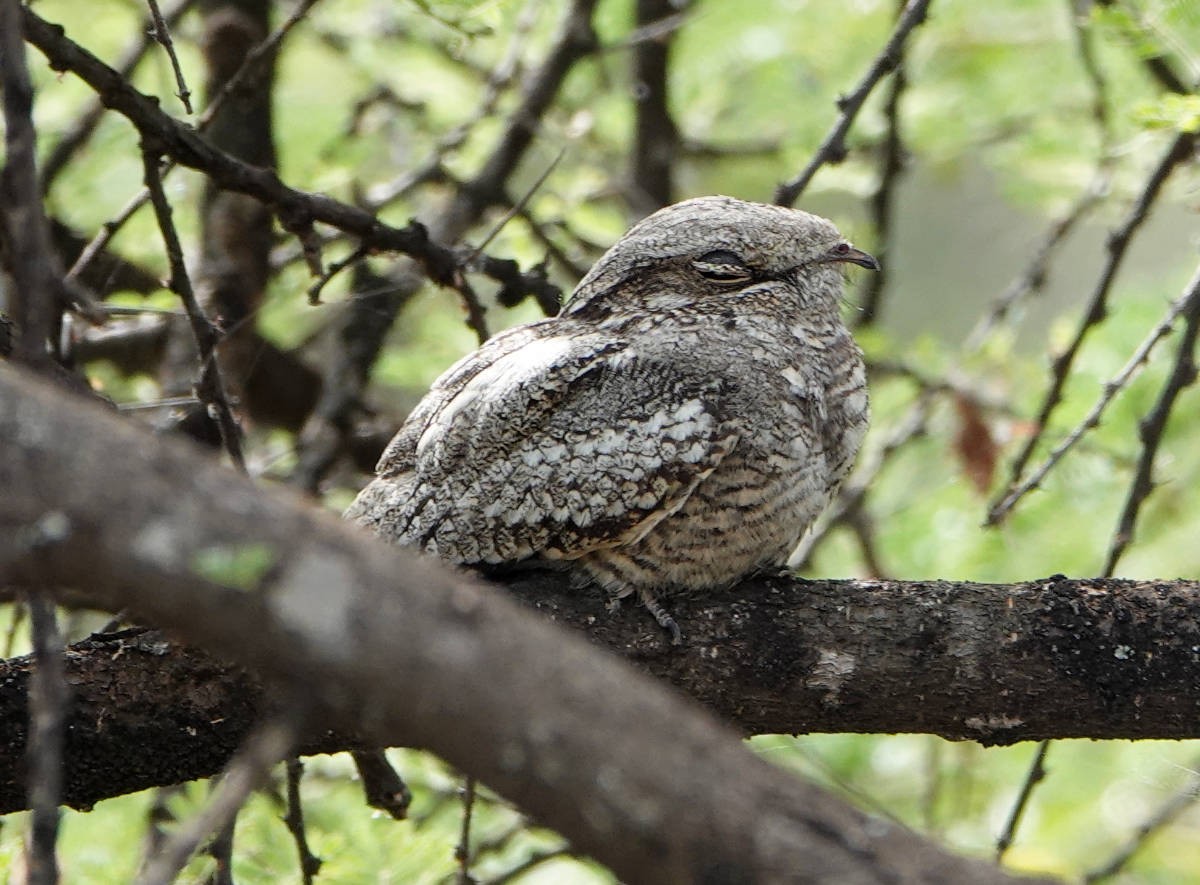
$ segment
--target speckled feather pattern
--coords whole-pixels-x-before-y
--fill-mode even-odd
[[[383,537],[464,565],[489,566],[533,559],[567,561],[614,594],[723,586],[758,568],[781,565],[846,477],[866,430],[868,407],[862,356],[840,317],[845,243],[830,222],[803,212],[709,196],[666,207],[638,224],[600,259],[556,317],[505,331],[457,363],[436,382],[382,455],[377,474],[346,513]],[[740,272],[733,280],[724,265],[730,261]]]

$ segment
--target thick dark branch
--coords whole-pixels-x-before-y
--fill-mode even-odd
[[[1200,700],[1193,648],[1200,644],[1200,584],[1189,582],[1078,581],[1059,578],[1016,585],[838,581],[804,582],[778,577],[748,580],[732,590],[670,601],[687,639],[683,649],[668,649],[654,623],[635,605],[610,615],[598,595],[569,589],[559,575],[509,576],[509,591],[553,619],[578,629],[701,700],[746,733],[846,732],[924,732],[1001,744],[1048,737],[1183,738],[1200,736],[1193,712]],[[80,772],[99,774],[90,785],[77,785],[71,802],[90,803],[106,795],[212,774],[224,763],[258,710],[257,697],[244,674],[192,652],[138,640],[99,637],[74,648],[69,660],[78,697],[72,728],[71,762]],[[28,661],[12,661],[0,677],[0,711],[23,709]],[[0,760],[0,783],[7,783],[11,803],[21,742],[18,716],[2,716],[18,731],[0,735],[0,744],[16,755]],[[203,515],[190,530],[201,535],[222,526],[220,491],[195,504]],[[306,752],[325,752],[357,746],[345,737],[311,735]],[[129,768],[119,747],[131,742],[151,749],[142,765]],[[74,437],[54,435],[62,444],[45,457],[69,459]],[[301,547],[318,539],[296,535],[288,542]],[[126,510],[126,524],[138,525],[136,512]],[[0,525],[13,518],[0,504]]]
[[[36,132],[32,120],[33,92],[25,62],[25,54],[19,26],[21,9],[17,0],[0,0],[0,102],[3,106],[4,142],[4,165],[0,173],[0,254],[11,276],[15,291],[10,297],[17,328],[16,357],[24,362],[45,369],[52,354],[57,354],[61,314],[59,295],[60,280],[56,277],[47,223],[37,185],[36,168]]]
[[[747,734],[837,732],[923,732],[995,745],[1055,737],[1136,739],[1200,737],[1194,714],[1200,698],[1193,648],[1200,644],[1200,583],[1056,579],[1008,585],[903,582],[803,581],[781,578],[750,579],[730,591],[673,601],[672,612],[686,633],[684,648],[666,648],[655,624],[635,605],[610,615],[597,595],[571,589],[557,576],[515,578],[508,591],[560,623],[572,626],[698,699]],[[85,807],[102,798],[214,774],[223,766],[260,711],[261,686],[241,670],[152,636],[124,633],[94,636],[70,649],[68,679],[76,694],[68,734],[67,802]],[[0,665],[0,814],[24,806],[18,771],[25,737],[23,716],[31,661],[22,657]],[[364,742],[352,736],[319,731],[305,737],[305,754],[361,748]],[[144,748],[138,766],[128,765],[129,745]]]
[[[996,869],[950,857],[923,839],[869,818],[749,753],[730,732],[660,684],[464,576],[377,540],[279,490],[263,489],[210,461],[180,439],[161,439],[8,366],[0,367],[0,549],[0,583],[82,587],[98,607],[123,607],[201,647],[305,692],[334,726],[360,731],[371,744],[426,747],[503,793],[630,882],[783,881],[789,871],[804,870],[817,881],[1008,882]],[[823,695],[836,701],[842,661],[825,663]],[[775,678],[789,684],[799,676],[779,660]],[[198,733],[226,725],[209,720]]]
[[[658,38],[640,42],[633,49],[633,88],[635,121],[631,177],[634,190],[632,202],[639,211],[647,214],[674,201],[673,173],[679,150],[679,134],[670,111],[668,67],[670,45],[676,30],[670,28]],[[651,26],[660,21],[678,15],[679,4],[673,0],[637,0],[635,18],[640,29]]]

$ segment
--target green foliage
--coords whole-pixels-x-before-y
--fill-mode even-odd
[[[1200,133],[1200,96],[1192,95],[1183,96],[1171,94],[1163,96],[1155,101],[1148,101],[1141,104],[1135,109],[1136,119],[1147,129],[1171,129],[1181,132]]]
[[[253,590],[278,560],[278,553],[268,544],[253,542],[234,547],[208,547],[196,552],[191,563],[191,570],[196,574],[214,582],[244,590]]]

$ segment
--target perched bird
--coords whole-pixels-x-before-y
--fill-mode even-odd
[[[868,404],[862,355],[839,316],[846,263],[878,270],[877,260],[847,243],[831,222],[805,212],[722,197],[701,197],[664,208],[638,223],[591,268],[557,316],[509,329],[458,362],[437,380],[383,453],[374,478],[345,514],[385,539],[481,569],[529,561],[558,561],[599,584],[617,599],[635,592],[677,643],[680,629],[657,599],[658,593],[720,587],[761,568],[781,566],[847,475],[867,427]]]

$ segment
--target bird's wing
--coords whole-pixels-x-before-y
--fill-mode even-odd
[[[552,327],[516,330],[513,341],[502,336],[443,375],[380,459],[379,477],[364,490],[346,515],[392,540],[414,545],[452,561],[471,564],[519,561],[536,554],[552,558],[575,558],[595,548],[633,543],[680,506],[737,442],[737,434],[721,416],[722,382],[642,355],[626,342],[597,334],[553,335]]]

